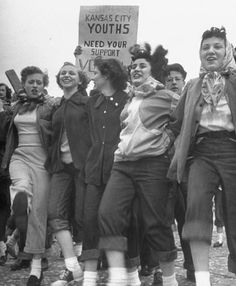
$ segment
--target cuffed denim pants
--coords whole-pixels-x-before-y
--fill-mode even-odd
[[[147,243],[150,250],[150,266],[157,266],[159,261],[166,262],[172,261],[176,258],[177,254],[172,231],[170,224],[167,223],[166,208],[170,183],[166,176],[169,165],[169,158],[165,155],[155,157],[145,158],[135,161],[129,161],[115,162],[112,169],[111,176],[109,180],[102,199],[99,211],[99,217],[101,237],[99,245],[101,249],[108,250],[127,251],[128,245],[125,234],[129,224],[130,220],[131,209],[134,199],[138,198],[138,210],[141,218],[142,228]]]
[[[220,184],[222,187],[222,203],[226,234],[229,251],[228,266],[229,271],[236,273],[236,140],[226,137],[224,138],[203,138],[200,143],[196,145],[193,154],[193,158],[190,165],[188,181],[188,191],[187,208],[185,224],[183,230],[183,238],[192,241],[204,241],[211,245],[211,243],[213,225],[212,204],[212,200],[216,193]]]
[[[74,168],[73,164],[64,164],[64,169],[59,172],[52,175],[50,186],[50,190],[48,204],[48,219],[53,233],[63,230],[72,230],[72,226],[77,227],[76,231],[77,235],[76,240],[77,242],[82,241],[83,237],[83,209],[84,197],[85,185],[83,181],[80,176],[80,171]]]

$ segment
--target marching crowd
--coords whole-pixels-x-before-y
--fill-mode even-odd
[[[209,268],[209,250],[212,238],[213,220],[213,204],[215,211],[215,224],[220,237],[213,247],[220,247],[223,243],[223,227],[226,234],[228,250],[228,271],[236,273],[236,94],[236,57],[234,48],[227,39],[225,28],[212,27],[202,34],[199,51],[201,64],[198,77],[185,83],[187,73],[179,63],[168,64],[167,51],[160,45],[152,52],[149,44],[137,44],[130,48],[131,64],[127,69],[116,59],[96,58],[94,62],[94,89],[87,94],[88,77],[73,64],[66,61],[59,70],[55,80],[62,91],[62,97],[52,97],[47,94],[48,76],[37,66],[28,66],[21,70],[21,89],[12,97],[10,88],[4,83],[0,84],[0,265],[3,270],[9,254],[17,259],[11,266],[12,271],[30,267],[27,286],[41,285],[45,269],[49,267],[46,253],[55,239],[59,245],[66,266],[57,281],[52,281],[52,286],[64,286],[73,281],[81,281],[83,286],[96,286],[97,272],[101,267],[108,267],[108,286],[141,286],[140,275],[154,274],[153,286],[179,286],[175,273],[175,262],[177,251],[173,234],[173,226],[176,221],[184,258],[183,266],[186,270],[186,279],[196,282],[196,286],[211,286]],[[15,252],[16,242],[20,251]]]

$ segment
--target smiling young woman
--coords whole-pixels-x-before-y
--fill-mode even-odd
[[[114,162],[111,175],[102,198],[99,211],[100,231],[100,248],[105,250],[109,265],[109,285],[134,285],[130,281],[130,276],[125,264],[125,254],[129,247],[129,239],[126,234],[129,223],[134,200],[137,200],[138,210],[142,223],[142,228],[149,251],[149,266],[154,267],[160,263],[163,273],[163,286],[169,285],[174,286],[178,285],[174,271],[174,263],[177,253],[171,228],[166,221],[165,208],[167,201],[170,183],[166,176],[170,161],[169,162],[168,150],[173,141],[168,125],[174,101],[173,93],[164,89],[164,85],[152,77],[152,56],[150,52],[150,46],[138,47],[132,55],[132,63],[130,67],[130,73],[132,85],[130,99],[121,112],[121,121],[122,129],[120,133],[119,143],[114,154]],[[140,285],[140,282],[135,285]]]
[[[236,274],[236,227],[235,223],[236,211],[235,207],[236,203],[236,136],[235,131],[236,119],[236,67],[232,47],[226,38],[226,30],[213,27],[203,33],[200,48],[201,69],[199,78],[192,80],[188,82],[178,105],[173,115],[173,131],[179,134],[176,150],[169,172],[170,178],[177,178],[180,183],[186,171],[188,175],[188,198],[185,224],[183,230],[183,238],[190,241],[191,248],[195,270],[196,286],[210,286],[209,261],[209,249],[211,242],[213,222],[212,217],[212,200],[220,185],[222,186],[223,204],[223,210],[225,222],[225,227],[229,249],[228,270]]]
[[[72,281],[81,281],[83,277],[83,272],[79,264],[73,248],[73,243],[71,231],[72,223],[78,230],[78,235],[77,240],[81,242],[83,229],[82,228],[83,199],[84,191],[84,182],[82,178],[86,156],[90,146],[90,141],[87,106],[88,97],[86,91],[87,83],[87,79],[84,73],[80,71],[72,63],[66,62],[60,69],[57,75],[57,82],[63,91],[63,96],[57,108],[54,112],[52,118],[52,144],[49,151],[49,155],[46,164],[46,168],[52,175],[50,186],[49,202],[48,209],[48,220],[53,232],[56,236],[57,240],[60,245],[65,261],[65,269],[58,281],[53,282],[51,285],[67,285]]]

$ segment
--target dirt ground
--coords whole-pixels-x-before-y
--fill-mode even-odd
[[[227,258],[228,252],[226,243],[225,241],[223,247],[219,248],[211,248],[210,255],[210,267],[212,286],[236,286],[236,277],[234,274],[227,272]],[[0,286],[22,286],[26,285],[29,269],[17,271],[10,271],[10,264],[14,263],[14,258],[9,257],[7,262],[5,266],[0,266]],[[49,286],[53,281],[57,280],[59,273],[63,270],[64,266],[63,260],[59,254],[59,249],[57,243],[54,243],[51,249],[48,257],[49,261],[49,269],[44,272],[44,278],[41,286]],[[185,271],[182,266],[183,264],[183,258],[182,251],[178,251],[178,258],[176,261],[176,267],[177,279],[179,283],[179,286],[194,286],[195,284],[190,282],[185,279]],[[99,276],[98,285],[100,286],[105,285],[107,278],[107,271],[100,271]],[[152,281],[152,277],[150,276],[148,277],[141,277],[142,286],[146,286],[151,285]],[[179,244],[178,237],[176,231],[175,234],[177,247]],[[71,283],[70,286],[80,285],[77,283]],[[213,236],[213,243],[215,239],[215,233]]]

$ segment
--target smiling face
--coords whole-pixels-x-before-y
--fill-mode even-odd
[[[80,80],[77,68],[74,66],[70,65],[66,65],[62,67],[59,74],[59,80],[60,84],[63,89],[70,89],[77,88],[80,83]]]
[[[42,94],[44,89],[43,76],[43,74],[37,73],[29,75],[28,75],[24,84],[24,88],[26,92],[26,93],[29,97],[36,98]]]
[[[213,37],[203,40],[200,51],[200,57],[202,65],[207,71],[217,71],[221,69],[223,65],[224,60],[226,51],[225,43],[223,39],[216,37]]]
[[[139,58],[141,59],[137,59],[132,63],[130,73],[132,84],[137,87],[144,83],[146,80],[151,74],[151,66],[149,62],[145,59],[143,58]]]

